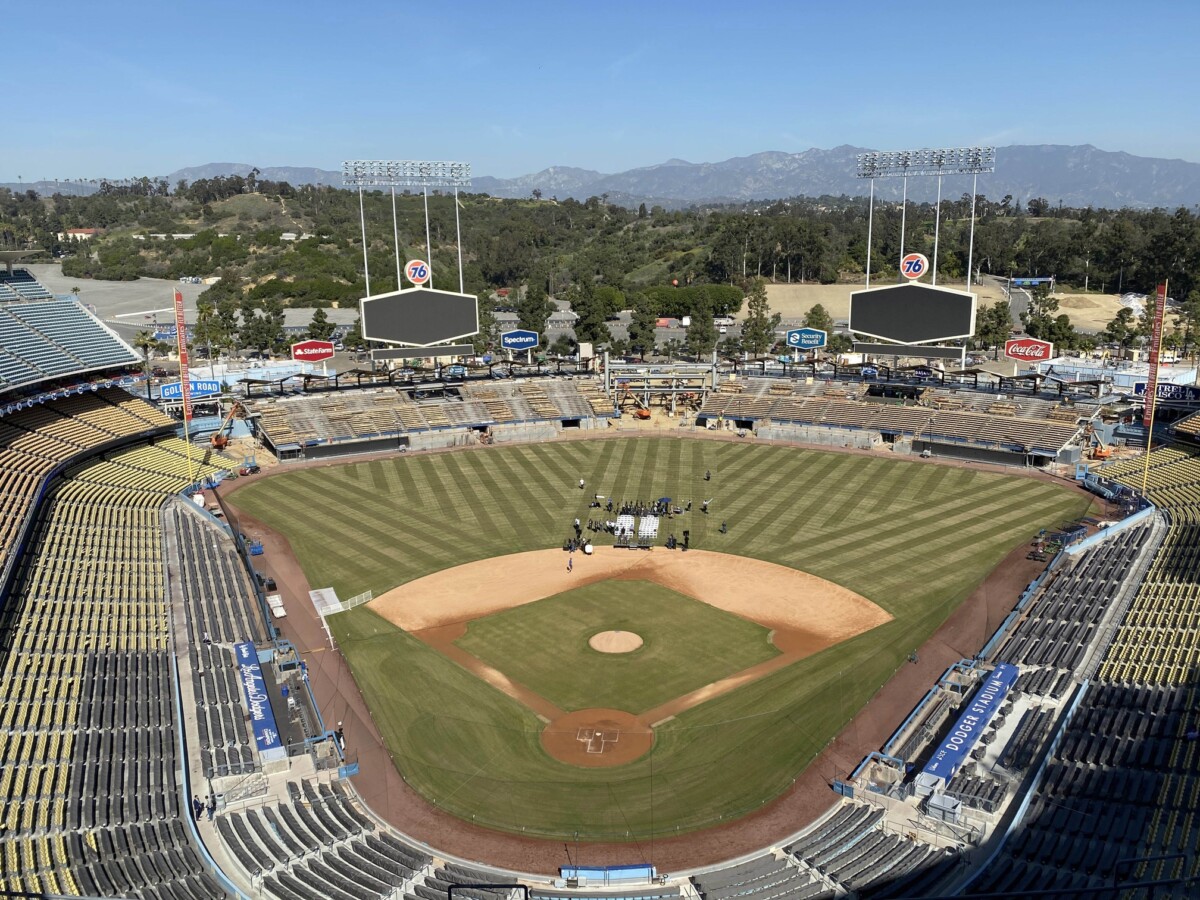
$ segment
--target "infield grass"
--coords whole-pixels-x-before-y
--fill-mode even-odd
[[[473,621],[456,644],[566,711],[588,708],[614,708],[637,714],[778,655],[764,627],[654,583],[635,580],[612,580],[589,585]],[[600,653],[587,644],[593,634],[609,630],[634,632],[644,639],[643,646],[632,652],[620,654]]]
[[[864,595],[895,616],[892,621],[685,712],[656,729],[654,750],[632,764],[608,769],[582,769],[553,760],[539,745],[540,722],[532,712],[362,606],[328,621],[398,765],[409,783],[440,807],[479,823],[526,834],[617,840],[684,831],[737,817],[776,797],[1015,545],[1084,512],[1088,498],[1043,481],[907,460],[701,440],[641,438],[523,445],[468,452],[412,456],[287,473],[238,490],[234,504],[288,536],[312,587],[334,586],[342,598],[370,589],[378,593],[423,575],[475,559],[562,545],[574,518],[597,514],[587,506],[595,491],[619,499],[713,499],[711,513],[686,517],[695,547],[753,557],[807,571]],[[314,497],[337,498],[316,518],[310,516]]]

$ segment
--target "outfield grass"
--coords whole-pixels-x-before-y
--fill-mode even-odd
[[[777,655],[767,628],[661,586],[646,581],[608,581],[589,585],[473,621],[456,644],[566,711],[588,708],[614,708],[637,714]],[[606,654],[589,648],[588,639],[595,634],[606,630],[631,631],[643,637],[643,647],[627,654]]]
[[[586,520],[593,491],[619,498],[713,499],[711,515],[689,515],[693,546],[748,556],[811,572],[867,596],[894,616],[893,621],[682,714],[656,730],[654,750],[633,764],[609,769],[579,769],[553,760],[539,747],[540,722],[527,709],[362,607],[328,620],[398,764],[409,783],[442,808],[483,824],[524,833],[611,840],[692,829],[742,815],[777,795],[1013,546],[1046,527],[1083,514],[1088,498],[1044,482],[916,461],[711,441],[645,438],[539,444],[384,460],[288,473],[238,490],[233,502],[288,536],[313,587],[333,586],[343,598],[372,588],[377,594],[419,576],[467,561],[562,544],[576,515]],[[310,514],[317,498],[335,498],[317,519]]]

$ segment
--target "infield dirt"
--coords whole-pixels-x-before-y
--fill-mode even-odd
[[[811,646],[810,653],[891,620],[891,616],[870,600],[836,584],[801,571],[756,559],[702,550],[683,552],[661,550],[640,551],[598,546],[592,555],[575,554],[573,572],[566,571],[566,555],[560,550],[537,550],[468,563],[415,579],[376,598],[369,605],[378,615],[411,633],[465,622],[607,579],[651,581],[782,633],[782,641],[794,650]]]
[[[869,600],[832,582],[775,563],[708,551],[643,551],[598,546],[592,555],[578,554],[569,570],[561,550],[538,550],[474,562],[428,575],[391,590],[368,604],[377,614],[405,630],[536,713],[546,724],[542,739],[545,750],[562,762],[588,767],[618,765],[640,757],[652,747],[652,728],[695,706],[753,682],[810,655],[892,620],[892,616]],[[688,692],[636,715],[619,709],[565,710],[455,644],[473,620],[604,580],[651,581],[768,628],[779,655]],[[608,741],[584,739],[593,732],[615,736]]]

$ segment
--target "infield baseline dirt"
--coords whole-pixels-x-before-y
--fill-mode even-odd
[[[708,551],[633,550],[598,546],[592,555],[578,554],[568,571],[562,550],[536,550],[478,561],[433,573],[391,590],[368,604],[377,614],[410,633],[535,712],[547,724],[542,735],[543,748],[565,763],[589,767],[622,765],[638,758],[651,748],[653,727],[699,704],[750,683],[814,653],[890,621],[892,616],[869,600],[845,588],[802,571],[759,560]],[[563,710],[455,644],[469,621],[600,581],[610,580],[650,581],[766,627],[780,653],[775,657],[689,692],[635,716],[621,710]]]

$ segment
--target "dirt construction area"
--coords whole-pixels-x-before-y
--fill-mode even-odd
[[[709,551],[659,552],[597,547],[593,554],[575,554],[568,570],[561,550],[538,550],[469,563],[414,580],[371,601],[370,608],[395,625],[407,631],[535,712],[545,724],[542,745],[561,762],[589,767],[620,765],[640,757],[651,748],[653,727],[694,706],[755,681],[798,660],[892,620],[890,615],[871,601],[829,581],[773,563]],[[653,582],[770,629],[771,641],[780,653],[765,661],[691,691],[635,716],[617,709],[563,710],[456,645],[470,621],[593,583],[609,580]],[[641,645],[641,638],[632,632],[603,632],[592,646],[599,652],[630,652]]]

